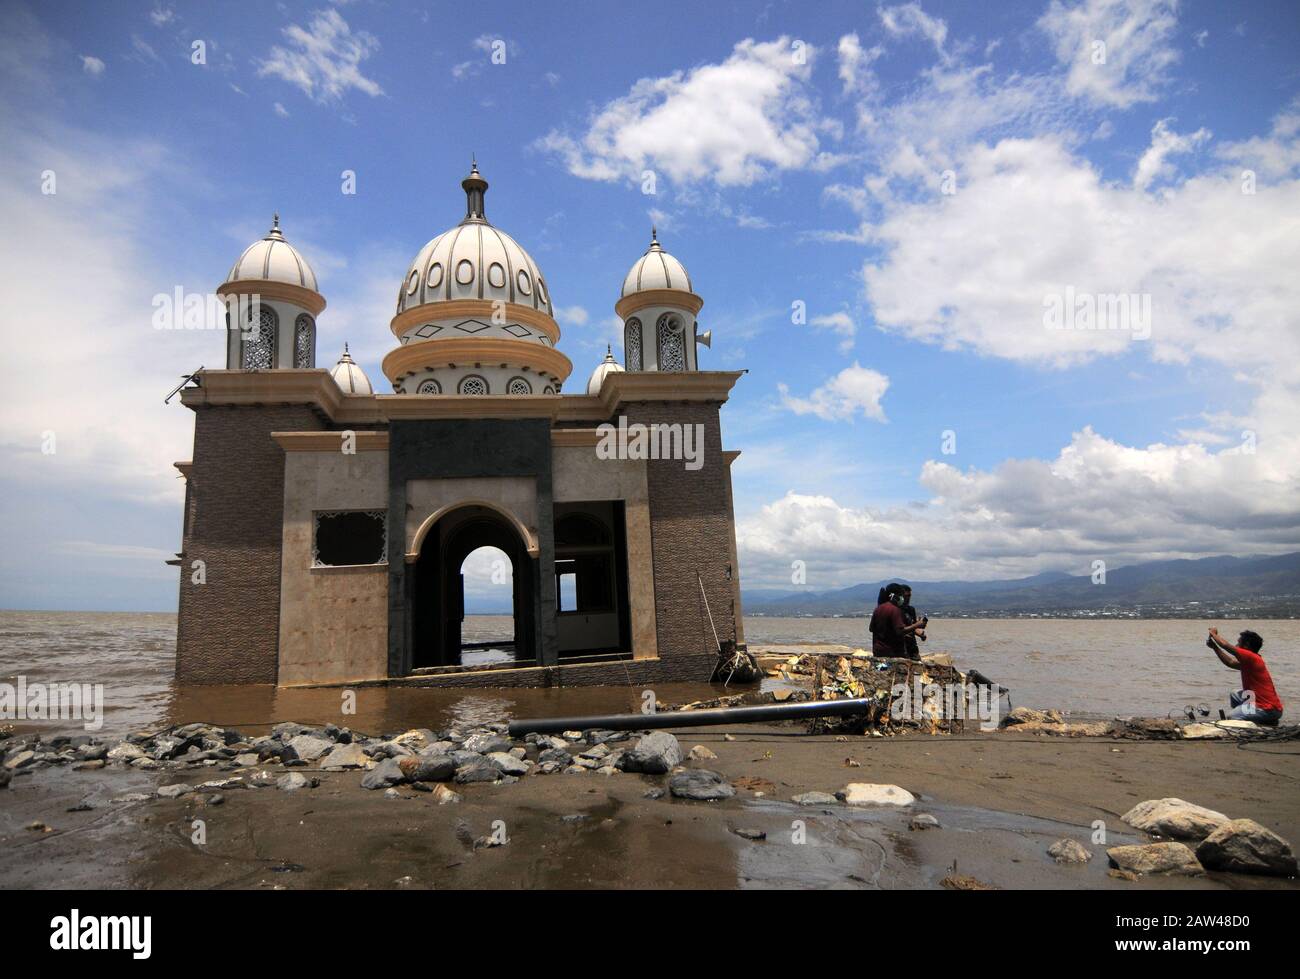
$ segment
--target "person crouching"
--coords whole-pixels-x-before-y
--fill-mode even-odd
[[[1231,709],[1227,712],[1219,711],[1222,719],[1248,720],[1264,726],[1276,726],[1283,713],[1283,704],[1275,689],[1271,675],[1260,652],[1264,641],[1257,633],[1248,630],[1240,633],[1235,647],[1225,641],[1215,627],[1210,627],[1207,643],[1224,665],[1241,672],[1243,688],[1229,695]]]

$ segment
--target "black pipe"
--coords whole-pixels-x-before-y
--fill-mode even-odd
[[[739,723],[753,721],[787,720],[817,717],[864,714],[876,701],[869,697],[828,701],[814,701],[727,708],[645,714],[629,714],[541,719],[517,719],[509,722],[508,733],[513,738],[529,733],[550,734],[573,730],[638,730],[693,727]]]

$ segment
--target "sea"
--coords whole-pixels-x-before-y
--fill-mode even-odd
[[[643,685],[617,684],[602,688],[555,688],[544,690],[358,687],[351,713],[339,688],[281,690],[271,686],[179,686],[174,680],[176,615],[157,613],[0,611],[0,684],[73,683],[104,686],[100,732],[148,731],[197,720],[258,732],[279,721],[334,722],[369,734],[487,722],[509,717],[560,716],[640,710]],[[1010,690],[1011,705],[1058,709],[1081,719],[1118,716],[1183,716],[1184,710],[1218,712],[1239,679],[1203,644],[1211,624],[1229,638],[1250,627],[1265,637],[1263,653],[1284,703],[1300,712],[1300,619],[1242,621],[984,618],[931,620],[924,652],[949,652],[960,669],[975,669]],[[750,646],[832,644],[869,647],[865,618],[745,618],[746,639]],[[465,641],[489,642],[510,636],[509,616],[468,616],[465,625]],[[709,698],[725,691],[719,685],[665,684],[654,691],[660,701],[677,703]],[[0,720],[22,729],[78,730],[85,722]]]

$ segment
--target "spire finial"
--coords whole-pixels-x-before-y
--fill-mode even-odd
[[[272,228],[268,231],[267,236],[269,238],[273,238],[282,239],[283,237],[279,224],[279,217],[278,210],[273,213],[273,223]]]
[[[652,243],[657,241],[657,225],[652,223]]]
[[[476,156],[472,154],[471,172],[462,182],[462,186],[467,196],[467,213],[463,223],[488,223],[485,216],[484,201],[485,193],[488,188],[488,183],[481,175],[477,167]]]

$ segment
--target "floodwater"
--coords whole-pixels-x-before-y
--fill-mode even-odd
[[[170,614],[0,611],[0,683],[13,684],[20,675],[34,682],[104,684],[103,732],[150,730],[197,720],[253,731],[276,722],[336,723],[372,733],[484,723],[508,717],[548,716],[639,711],[643,687],[631,684],[598,688],[507,689],[355,688],[356,714],[341,716],[342,692],[338,689],[281,690],[270,686],[179,687],[173,683],[175,616]],[[926,652],[951,652],[960,668],[975,668],[1010,689],[1014,705],[1060,708],[1080,716],[1180,714],[1185,704],[1220,707],[1236,679],[1203,644],[1207,626],[1215,623],[1228,637],[1249,626],[1265,636],[1264,653],[1283,701],[1300,710],[1300,620],[1202,623],[1194,620],[960,619],[931,622]],[[744,625],[750,647],[769,644],[840,643],[854,647],[867,645],[866,620],[749,618]],[[470,616],[464,631],[465,641],[490,641],[509,637],[509,617]],[[654,689],[660,701],[679,702],[717,696],[723,689],[705,684],[663,684]],[[41,725],[63,730],[79,725],[62,720]]]

